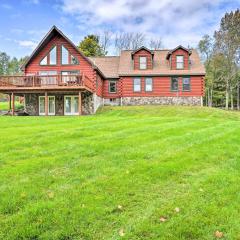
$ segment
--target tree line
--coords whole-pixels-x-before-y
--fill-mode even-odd
[[[226,14],[221,20],[219,29],[214,32],[213,36],[205,35],[203,37],[198,44],[198,48],[203,58],[206,70],[205,85],[205,104],[210,107],[224,107],[227,109],[233,109],[235,108],[240,109],[240,12],[238,8],[237,10]]]

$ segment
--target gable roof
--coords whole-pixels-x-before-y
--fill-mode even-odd
[[[141,47],[133,51],[132,52],[131,54],[133,58],[133,55],[141,50],[144,50],[148,52],[153,56],[154,54],[155,53],[151,50],[143,46],[141,46]]]
[[[196,50],[192,50],[189,58],[190,64],[190,69],[184,70],[174,70],[170,68],[169,62],[166,57],[170,50],[154,50],[153,63],[153,69],[141,70],[133,69],[132,58],[131,58],[133,50],[122,50],[120,56],[107,57],[109,56],[101,57],[94,57],[88,58],[100,69],[107,78],[118,78],[122,76],[163,76],[186,75],[205,75],[205,69],[203,65],[200,60],[199,56]]]
[[[183,49],[183,50],[188,52],[189,53],[189,57],[190,56],[192,52],[191,51],[191,50],[186,48],[181,45],[180,45],[175,48],[169,51],[166,58],[169,59],[169,58],[173,52],[174,52],[179,49]]]
[[[21,67],[21,69],[24,69],[38,53],[42,50],[53,37],[57,34],[58,34],[65,39],[68,43],[72,45],[77,52],[95,69],[103,76],[104,76],[102,72],[94,65],[92,61],[83,54],[69,38],[65,35],[54,25],[45,36],[38,45],[27,60],[26,61]]]

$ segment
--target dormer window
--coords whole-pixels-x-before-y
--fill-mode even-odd
[[[183,55],[179,55],[177,56],[176,57],[176,68],[179,69],[184,69],[184,56]]]
[[[143,56],[140,56],[139,59],[139,69],[143,70],[147,69],[147,57]]]

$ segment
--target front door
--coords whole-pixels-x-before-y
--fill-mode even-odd
[[[78,115],[79,113],[79,97],[77,96],[64,96],[64,114],[67,115]]]

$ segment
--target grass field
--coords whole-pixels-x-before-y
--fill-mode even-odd
[[[8,110],[9,108],[9,102],[0,102],[0,111],[3,110]],[[16,101],[15,104],[15,108],[18,109],[22,107],[23,105]]]
[[[240,238],[240,113],[213,109],[184,107],[149,107],[106,107],[95,116],[75,117],[0,117],[1,134],[0,139],[0,239],[8,240],[19,239],[105,239],[164,239],[168,240],[195,239],[203,240],[216,239],[215,232],[220,231],[219,238],[233,240]]]

